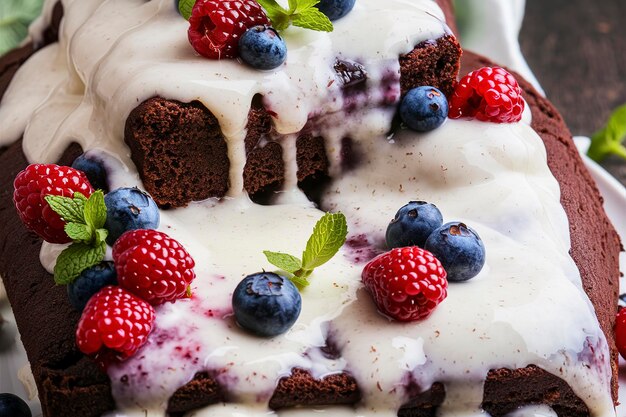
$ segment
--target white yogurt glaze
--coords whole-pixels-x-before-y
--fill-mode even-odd
[[[530,406],[524,407],[515,411],[511,413],[506,417],[558,417],[556,413],[550,408],[544,405],[539,406]]]
[[[425,390],[437,381],[445,384],[447,395],[439,413],[442,417],[479,415],[483,381],[490,368],[516,368],[534,364],[566,380],[597,417],[615,415],[609,389],[611,374],[607,345],[569,252],[568,221],[560,204],[558,184],[547,168],[545,147],[529,125],[529,111],[521,123],[503,125],[451,120],[427,135],[401,130],[388,137],[395,109],[378,106],[382,76],[399,73],[397,58],[423,40],[436,39],[449,32],[438,7],[431,0],[359,0],[354,10],[329,34],[290,28],[283,33],[289,49],[286,65],[269,73],[252,70],[235,61],[210,61],[197,56],[186,40],[187,23],[175,12],[172,0],[63,0],[65,14],[59,42],[41,50],[21,68],[0,105],[0,144],[9,144],[24,134],[24,151],[30,162],[54,162],[72,140],[106,160],[112,187],[141,185],[122,136],[126,117],[137,104],[156,95],[185,102],[199,100],[216,115],[227,140],[231,165],[229,197],[162,212],[161,230],[182,242],[197,262],[194,298],[158,307],[154,334],[136,356],[109,371],[118,410],[109,415],[163,415],[168,398],[199,371],[208,371],[228,391],[231,404],[218,404],[188,415],[201,417],[276,416],[393,416],[407,399],[409,381]],[[303,313],[289,333],[270,339],[253,338],[233,322],[230,298],[234,287],[246,274],[273,269],[261,253],[264,249],[298,254],[322,213],[295,187],[295,135],[314,116],[316,133],[325,137],[333,179],[322,199],[322,210],[342,210],[348,218],[352,238],[366,244],[362,250],[373,254],[382,247],[386,225],[400,206],[413,199],[434,202],[447,220],[464,220],[482,236],[487,250],[487,265],[476,279],[464,284],[450,284],[448,297],[426,321],[404,324],[391,321],[379,314],[359,280],[367,256],[349,244],[311,276],[312,285],[303,292]],[[243,191],[243,141],[250,102],[255,94],[263,94],[265,105],[278,115],[272,120],[283,144],[287,172],[286,187],[279,204],[263,206],[252,203]],[[364,398],[357,406],[271,412],[266,406],[279,379],[295,367],[307,369],[316,377],[345,371],[355,376]],[[337,57],[356,60],[368,69],[368,105],[352,113],[343,112],[344,100],[331,65]],[[353,171],[341,167],[341,139],[351,137],[363,158]],[[339,358],[328,359],[319,350],[329,341],[341,351]],[[54,261],[54,247],[45,244],[41,259],[49,269]]]

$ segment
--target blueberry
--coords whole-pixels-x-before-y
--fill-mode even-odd
[[[448,115],[448,103],[444,94],[436,88],[428,86],[423,86],[412,89],[408,92],[400,104],[400,116],[403,122],[410,128],[417,131],[424,132],[433,130],[441,125]]]
[[[90,298],[102,288],[109,285],[117,285],[117,274],[113,262],[105,261],[82,272],[79,277],[67,286],[69,300],[73,307],[78,311],[82,311]]]
[[[279,66],[285,61],[287,53],[287,48],[285,43],[276,30],[271,27],[262,25],[258,25],[250,28],[243,34],[239,41],[239,54],[242,60],[255,69],[270,70]]]
[[[119,188],[105,195],[104,199],[107,209],[107,216],[105,226],[109,233],[106,242],[111,245],[125,232],[129,230],[142,229],[155,229],[159,226],[160,218],[159,210],[153,199],[147,194],[141,191],[137,188]]]
[[[352,10],[355,4],[356,0],[322,0],[315,6],[323,13],[332,21],[339,19],[344,16]]]
[[[106,193],[109,189],[106,169],[103,164],[102,160],[99,159],[92,156],[87,156],[86,154],[82,154],[73,161],[72,167],[85,173],[91,185],[96,189],[102,190]]]
[[[300,314],[302,301],[299,291],[289,279],[270,272],[263,272],[247,276],[238,285],[233,293],[232,304],[235,317],[240,326],[260,336],[271,337],[284,333],[294,324]]]
[[[449,222],[437,229],[430,235],[425,244],[424,249],[428,250],[439,259],[447,273],[447,280],[457,282],[467,281],[477,275],[483,267],[485,262],[485,248],[481,239],[477,233],[463,223],[457,222]]]
[[[432,232],[443,224],[443,218],[441,213],[435,205],[422,201],[411,201],[406,205],[399,209],[394,218],[388,226],[386,233],[386,239],[387,245],[390,249],[398,247],[413,246],[423,247],[428,237]]]
[[[19,397],[13,394],[9,393],[0,393],[0,417],[32,417],[31,411],[25,401]]]

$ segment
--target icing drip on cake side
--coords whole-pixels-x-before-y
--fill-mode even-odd
[[[141,184],[123,139],[124,122],[133,107],[156,95],[185,102],[199,100],[216,115],[228,142],[231,190],[227,198],[194,203],[185,208],[161,212],[161,229],[182,243],[197,262],[194,298],[158,307],[154,334],[136,356],[109,371],[119,412],[130,416],[136,408],[150,410],[150,415],[163,416],[168,398],[199,371],[209,371],[228,392],[233,404],[218,404],[190,414],[199,417],[268,415],[267,405],[278,379],[296,367],[308,370],[316,377],[345,371],[355,376],[364,397],[356,408],[336,407],[319,410],[321,414],[333,416],[394,416],[408,398],[408,380],[427,390],[434,382],[443,382],[448,393],[439,415],[447,417],[479,412],[484,379],[491,368],[536,365],[566,380],[595,416],[613,415],[608,347],[569,254],[568,221],[559,202],[559,186],[547,168],[545,150],[540,138],[529,126],[529,113],[521,123],[502,125],[450,120],[433,132],[424,135],[402,130],[387,138],[395,111],[372,106],[348,113],[342,111],[345,103],[331,66],[336,57],[357,60],[368,69],[368,100],[378,102],[384,75],[398,72],[398,55],[410,51],[418,42],[446,35],[442,13],[431,0],[360,0],[351,15],[337,22],[335,32],[326,35],[290,27],[284,34],[289,50],[286,69],[260,73],[233,61],[209,61],[195,56],[186,39],[187,23],[176,13],[170,0],[63,0],[66,14],[59,43],[39,51],[20,71],[3,100],[0,115],[0,144],[10,143],[24,133],[24,151],[31,162],[54,162],[72,140],[81,144],[85,150],[105,154],[112,188]],[[273,270],[262,250],[289,252],[304,246],[312,228],[322,214],[296,187],[295,138],[311,118],[317,120],[313,128],[327,143],[332,181],[322,199],[322,209],[342,211],[348,218],[351,236],[365,235],[373,250],[381,248],[387,223],[397,209],[411,199],[428,200],[440,207],[446,219],[465,221],[479,232],[487,249],[487,264],[479,276],[469,283],[450,285],[448,298],[423,322],[405,324],[392,322],[380,315],[359,282],[362,268],[347,246],[330,262],[315,271],[303,295],[303,311],[295,326],[285,335],[263,340],[241,331],[232,318],[231,292],[243,277],[262,269]],[[263,206],[252,203],[242,191],[243,141],[250,102],[257,93],[263,95],[277,131],[281,134],[287,177],[280,204]],[[341,140],[349,136],[365,157],[351,172],[341,169]],[[339,359],[328,359],[319,352],[329,339],[340,349]],[[310,409],[276,412],[281,417],[310,416]],[[51,264],[53,245],[45,245],[42,260]]]

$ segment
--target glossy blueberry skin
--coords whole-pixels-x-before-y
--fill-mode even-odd
[[[400,247],[413,246],[418,246],[423,248],[425,242],[432,232],[443,224],[443,218],[439,209],[433,204],[422,201],[412,201],[407,204],[398,210],[394,218],[388,226],[386,233],[386,241],[389,249]]]
[[[352,10],[355,4],[356,0],[322,0],[315,6],[323,13],[332,21],[339,19],[344,16]]]
[[[444,94],[436,88],[428,86],[422,86],[410,90],[403,99],[400,105],[400,116],[402,120],[410,129],[421,132],[425,132],[433,130],[440,126],[445,120],[448,115],[448,102]]]
[[[80,171],[84,172],[93,188],[102,190],[106,193],[109,189],[107,177],[107,172],[102,161],[96,158],[82,154],[74,160],[71,166]]]
[[[285,61],[287,54],[287,48],[285,42],[273,28],[267,26],[259,25],[247,30],[242,36],[239,41],[239,54],[242,60],[249,65],[254,68],[262,70],[270,70],[278,67]]]
[[[0,417],[32,417],[31,411],[25,401],[19,397],[13,394],[7,393],[0,393]]]
[[[101,289],[106,286],[118,284],[116,271],[113,262],[105,261],[82,272],[79,277],[67,286],[69,300],[73,307],[78,311],[82,311],[90,298]]]
[[[432,253],[439,259],[447,273],[447,280],[453,282],[461,282],[466,281],[474,277],[480,272],[484,265],[485,261],[485,247],[480,237],[474,230],[459,222],[451,222],[445,224],[433,232],[426,241],[424,248]]]
[[[132,188],[120,188],[107,193],[104,198],[107,209],[107,216],[105,227],[109,231],[106,241],[111,247],[115,241],[126,231],[140,229],[154,229],[158,228],[160,221],[160,215],[158,207],[152,198],[147,194],[134,187]]]
[[[265,337],[271,337],[282,334],[292,327],[300,314],[302,301],[299,291],[290,280],[277,274],[269,272],[264,272],[247,276],[238,285],[233,293],[232,304],[235,317],[241,327],[257,335]]]

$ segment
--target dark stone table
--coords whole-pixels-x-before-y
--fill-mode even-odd
[[[551,100],[561,112],[574,135],[590,135],[605,124],[612,110],[626,102],[626,0],[526,0],[526,14],[520,38],[523,54]],[[626,186],[626,160],[618,157],[610,157],[601,164]]]

